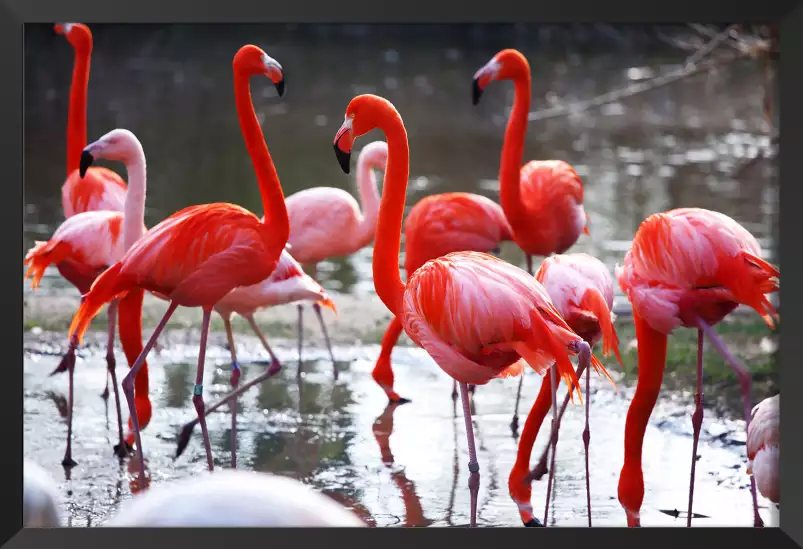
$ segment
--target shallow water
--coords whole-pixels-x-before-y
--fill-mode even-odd
[[[388,410],[386,397],[369,376],[379,347],[335,347],[335,354],[341,374],[336,384],[324,349],[305,348],[304,379],[296,381],[296,351],[279,343],[273,346],[284,366],[279,376],[248,392],[238,402],[238,467],[292,476],[313,486],[358,512],[370,524],[378,526],[460,526],[468,523],[467,452],[463,416],[450,399],[451,382],[422,350],[400,347],[393,354],[398,391],[414,401]],[[48,377],[60,357],[28,353],[24,363],[24,453],[47,469],[61,483],[67,526],[98,526],[132,493],[137,470],[132,459],[121,465],[110,449],[117,439],[112,398],[108,410],[100,395],[104,387],[105,363],[102,354],[82,352],[76,367],[73,456],[79,462],[66,479],[61,463],[64,448],[67,376]],[[194,380],[197,342],[173,344],[149,358],[153,420],[142,433],[148,473],[156,484],[205,472],[206,460],[199,427],[181,458],[173,459],[179,427],[196,416],[190,398]],[[664,394],[652,416],[644,447],[646,493],[642,513],[643,526],[685,526],[685,512],[677,519],[658,510],[686,510],[691,441],[691,400]],[[715,419],[710,413],[703,424],[697,469],[694,511],[708,517],[692,521],[699,526],[752,525],[752,510],[745,467],[743,422]],[[482,526],[521,526],[516,508],[507,492],[507,478],[515,458],[516,446],[509,427],[517,380],[496,380],[476,390],[474,421],[481,475],[478,524]],[[625,526],[624,514],[616,499],[616,486],[621,465],[624,418],[632,389],[622,386],[618,395],[606,381],[592,380],[590,449],[593,525]],[[582,408],[569,406],[563,420],[557,457],[555,496],[548,524],[558,526],[586,526]],[[220,347],[209,346],[204,383],[207,403],[228,390],[229,352]],[[230,413],[225,407],[207,419],[217,468],[230,468]],[[265,365],[252,362],[263,358],[253,337],[238,335],[238,355],[243,363],[243,381],[257,375]],[[540,377],[531,373],[525,377],[521,413],[526,414],[540,387]],[[534,505],[542,517],[546,479],[533,484]],[[538,456],[547,438],[545,429],[539,435],[534,456]],[[768,517],[767,501],[761,500],[763,516]]]

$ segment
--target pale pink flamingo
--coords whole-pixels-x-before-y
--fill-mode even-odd
[[[286,202],[290,227],[289,243],[293,257],[304,267],[304,271],[313,278],[317,280],[317,263],[328,259],[353,254],[369,244],[374,238],[379,206],[379,193],[375,170],[384,170],[387,156],[387,144],[381,140],[366,145],[358,155],[357,180],[360,203],[349,193],[342,189],[330,187],[315,187],[302,190],[287,197]],[[318,317],[333,365],[335,380],[339,376],[319,303],[314,303],[313,309]],[[299,359],[298,374],[301,374],[302,325],[303,307],[298,304],[298,331]]]
[[[32,276],[32,288],[37,289],[46,269],[51,265],[70,265],[72,272],[86,272],[83,283],[91,282],[102,271],[122,258],[125,252],[145,233],[144,212],[146,193],[146,166],[144,153],[141,144],[134,134],[125,129],[115,129],[85,147],[81,155],[79,177],[87,173],[87,167],[95,157],[122,161],[125,165],[132,183],[127,193],[124,213],[108,210],[83,212],[72,215],[61,224],[50,240],[37,242],[27,253],[24,263],[29,265],[25,278]],[[120,316],[120,336],[127,356],[133,364],[134,356],[142,349],[141,322],[142,294],[137,292],[115,296],[109,307],[109,318],[107,352],[107,370],[112,379],[118,421],[119,443],[113,448],[119,457],[127,455],[130,445],[123,436],[119,394],[116,379],[114,355],[114,339],[118,301],[122,312],[124,305],[126,314]],[[79,341],[71,337],[67,352],[54,373],[67,370],[69,376],[68,417],[67,441],[63,465],[70,468],[76,464],[71,455],[75,354]],[[150,420],[151,404],[148,395],[147,364],[137,380],[137,405],[145,428]],[[84,293],[90,289],[84,284],[78,288]]]
[[[105,303],[134,289],[145,289],[170,301],[168,309],[121,385],[126,395],[133,424],[139,468],[139,485],[145,487],[143,449],[133,396],[133,380],[157,338],[178,306],[202,307],[203,317],[196,380],[193,392],[193,402],[201,425],[209,470],[214,468],[210,443],[204,414],[203,383],[206,344],[213,307],[233,289],[257,284],[270,276],[275,269],[287,242],[289,227],[283,192],[251,100],[250,77],[259,74],[269,76],[281,96],[284,90],[284,77],[281,65],[255,45],[245,45],[238,51],[233,60],[234,95],[243,137],[257,176],[265,214],[262,221],[252,213],[235,204],[221,203],[190,206],[172,215],[151,229],[116,263],[99,276],[72,321],[69,334],[80,340],[93,317]]]
[[[326,291],[309,276],[304,273],[299,264],[286,249],[282,253],[277,267],[267,279],[258,284],[234,289],[215,305],[214,309],[223,319],[226,331],[232,362],[231,384],[234,389],[238,388],[241,369],[237,357],[230,316],[237,314],[245,318],[271,358],[271,366],[267,371],[249,382],[249,387],[257,384],[268,378],[280,367],[280,363],[254,319],[255,312],[260,309],[301,301],[312,301],[336,312],[335,306]],[[237,403],[235,398],[230,403],[232,418],[231,441],[232,468],[236,468],[237,429],[236,425]],[[187,444],[193,428],[198,423],[196,419],[184,425],[180,433],[176,455],[180,456]],[[212,407],[206,409],[205,416],[211,412]]]

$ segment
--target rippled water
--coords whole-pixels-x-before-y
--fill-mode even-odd
[[[285,368],[280,375],[242,397],[238,409],[238,467],[289,475],[317,488],[358,512],[367,523],[379,526],[456,526],[468,523],[467,452],[463,417],[451,401],[451,382],[422,350],[399,347],[393,352],[398,391],[414,402],[388,410],[386,397],[369,376],[379,349],[375,346],[334,348],[341,374],[335,384],[324,349],[305,350],[304,379],[297,383],[295,353],[288,345],[274,347]],[[121,500],[130,497],[137,470],[132,460],[123,465],[111,453],[117,435],[113,408],[107,411],[100,395],[104,386],[105,362],[100,353],[85,355],[76,367],[73,457],[79,462],[67,480],[60,464],[64,449],[67,376],[47,377],[59,360],[54,355],[28,354],[25,359],[24,452],[59,479],[69,526],[96,526],[115,511]],[[173,461],[177,431],[196,415],[190,399],[194,381],[197,343],[174,344],[149,360],[154,417],[143,433],[143,446],[152,483],[160,483],[206,471],[206,459],[198,427],[184,455]],[[684,513],[678,520],[658,510],[686,509],[691,442],[690,401],[664,396],[653,414],[644,445],[646,495],[642,515],[643,525],[685,525]],[[709,415],[704,421],[697,470],[694,511],[710,517],[693,521],[699,525],[752,525],[752,510],[745,467],[743,422],[720,420]],[[481,474],[478,524],[485,526],[520,526],[517,509],[507,493],[507,477],[515,459],[516,443],[508,429],[517,382],[513,380],[496,380],[477,390],[475,400],[475,430]],[[615,393],[606,381],[592,380],[590,463],[594,525],[625,526],[624,514],[615,498],[622,453],[624,420],[630,389]],[[562,422],[550,523],[557,526],[586,525],[584,463],[581,436],[585,414],[569,406]],[[230,366],[227,350],[210,345],[205,380],[207,403],[227,391]],[[226,407],[209,417],[210,438],[217,467],[230,467],[230,416]],[[265,366],[251,361],[263,358],[253,338],[238,336],[238,355],[243,363],[243,380],[257,375]],[[525,377],[522,413],[534,401],[541,380],[537,375]],[[534,483],[534,505],[542,515],[546,480]],[[538,456],[547,438],[545,430],[539,435],[534,456]]]
[[[502,48],[517,47],[528,57],[533,73],[532,111],[580,101],[677,68],[689,53],[656,41],[630,44],[609,38],[585,47],[573,45],[592,33],[581,26],[559,34],[553,28],[536,25],[353,25],[92,25],[95,37],[89,88],[88,137],[91,141],[118,125],[130,129],[141,138],[148,161],[147,225],[152,225],[186,205],[217,201],[235,202],[261,214],[260,196],[239,129],[232,95],[231,58],[243,43],[258,43],[285,66],[288,90],[280,100],[268,81],[253,80],[254,101],[286,195],[316,184],[354,189],[353,180],[341,173],[332,152],[332,140],[349,100],[358,93],[379,93],[394,103],[404,119],[410,138],[411,172],[408,207],[428,194],[459,190],[479,193],[498,200],[498,170],[504,127],[514,94],[511,83],[494,84],[475,108],[469,95],[472,74]],[[592,237],[582,236],[572,250],[592,253],[610,265],[621,259],[639,223],[652,212],[684,206],[713,208],[736,218],[759,238],[771,260],[773,228],[777,223],[777,190],[767,162],[759,162],[736,180],[730,176],[742,163],[770,146],[763,114],[763,68],[757,61],[747,60],[580,114],[530,122],[524,160],[558,158],[572,163],[583,178]],[[71,47],[47,25],[26,25],[25,74],[25,246],[50,235],[62,219],[59,188],[64,178],[66,116],[72,65]],[[372,292],[369,247],[350,257],[331,260],[319,266],[320,279],[327,288],[359,293]],[[523,254],[512,244],[503,248],[502,258],[523,265]],[[375,131],[358,141],[359,147],[383,135]],[[573,34],[574,42],[555,37]],[[105,164],[124,173],[119,164]]]

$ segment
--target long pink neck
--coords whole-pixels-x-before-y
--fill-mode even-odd
[[[234,86],[236,106],[242,134],[256,173],[261,195],[264,214],[264,223],[270,226],[272,235],[283,248],[289,237],[289,221],[282,189],[276,170],[266,144],[253,104],[250,91],[249,74],[235,64],[234,69]]]
[[[87,95],[90,67],[91,49],[91,41],[89,47],[81,46],[74,49],[74,64],[70,94],[67,130],[67,176],[79,168],[80,158],[82,151],[87,144]]]
[[[526,222],[527,214],[520,198],[520,176],[523,157],[524,144],[530,106],[531,84],[529,67],[522,75],[514,79],[515,95],[512,111],[506,129],[502,151],[499,175],[500,187],[500,203],[514,232],[526,230]]]
[[[144,233],[144,214],[147,188],[146,167],[146,160],[141,144],[132,134],[132,147],[136,151],[125,163],[128,176],[128,188],[125,198],[123,228],[124,247],[127,251]]]
[[[371,149],[364,148],[357,160],[357,183],[363,217],[359,225],[356,237],[355,247],[362,248],[371,242],[375,236],[380,204],[380,196],[377,184],[377,179],[374,169],[385,169],[380,161],[379,154],[376,148],[372,147]]]
[[[388,156],[385,174],[385,182],[381,198],[377,225],[372,267],[376,291],[382,301],[394,315],[399,316],[402,310],[402,302],[405,286],[400,277],[399,262],[401,232],[409,173],[409,148],[407,134],[402,120],[398,113],[388,105],[377,125],[385,134],[388,146]]]

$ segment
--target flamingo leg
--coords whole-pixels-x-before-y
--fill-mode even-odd
[[[121,383],[122,388],[127,400],[131,420],[135,437],[136,450],[139,464],[139,487],[145,487],[145,475],[143,451],[137,414],[134,399],[134,381],[146,358],[160,334],[166,325],[169,319],[178,307],[177,303],[171,301],[165,314],[159,323],[140,354]]]
[[[518,412],[524,377],[524,371],[519,378],[513,417],[510,426],[514,439],[518,438],[519,419]],[[533,259],[531,254],[525,254],[527,270],[528,274],[533,275]]]
[[[702,377],[703,365],[703,338],[704,334],[702,329],[698,329],[698,346],[697,369],[696,381],[697,389],[694,396],[695,404],[695,410],[692,416],[693,436],[693,444],[691,466],[688,510],[687,523],[687,527],[690,527],[693,514],[693,498],[699,436],[704,412],[703,407]]]
[[[119,443],[114,446],[114,452],[118,457],[123,458],[127,456],[130,449],[124,440],[120,399],[116,375],[116,362],[114,354],[114,345],[117,310],[119,301],[116,299],[109,304],[108,311],[108,338],[106,359],[107,365],[107,382],[110,375],[111,377],[114,394],[119,438]]]
[[[590,433],[589,421],[590,411],[590,368],[586,368],[586,400],[585,405],[586,421],[584,430],[582,436],[584,445],[585,457],[586,480],[587,502],[588,526],[592,528],[591,509],[590,482],[589,465],[589,455]],[[564,402],[564,409],[568,400],[567,398]],[[560,423],[560,415],[557,422]]]
[[[75,349],[77,346],[77,339],[73,339],[68,350],[56,371],[61,371],[62,367],[67,370],[69,379],[68,400],[68,416],[67,439],[65,453],[62,464],[65,468],[70,469],[78,464],[72,458],[71,446],[72,436],[73,404],[74,406],[74,379],[75,357]]]
[[[551,365],[551,377],[550,375],[552,398],[552,416],[550,441],[551,447],[551,461],[549,469],[549,474],[543,524],[547,527],[548,512],[554,479],[554,475],[556,454],[556,449],[558,438],[557,403],[557,373],[556,364]]]
[[[325,323],[322,314],[320,305],[317,303],[313,303],[313,309],[317,316],[321,326],[322,331],[330,357],[333,367],[334,379],[337,380],[339,373],[335,361],[330,341]]]
[[[232,389],[237,389],[241,372],[240,366],[237,360],[236,349],[230,319],[228,316],[223,318],[226,331],[228,343],[232,360],[232,371],[230,381]],[[237,432],[237,399],[232,399],[230,403],[231,417],[231,465],[234,470],[236,468]]]
[[[239,386],[228,394],[210,406],[204,408],[204,416],[208,415],[233,399],[235,399],[244,392],[268,379],[280,371],[281,365],[275,355],[271,364],[264,373],[245,383]],[[197,418],[185,424],[180,431],[177,444],[176,458],[182,454],[188,443],[193,430],[199,419]]]
[[[740,360],[731,354],[722,340],[708,323],[698,316],[697,321],[698,327],[709,339],[718,352],[722,355],[735,372],[740,381],[742,395],[744,403],[744,408],[746,428],[750,425],[751,415],[750,397],[752,380],[747,368],[742,364]],[[764,523],[759,514],[758,507],[755,479],[751,475],[751,493],[754,511],[754,527],[763,527]]]
[[[214,467],[209,436],[205,418],[203,395],[203,376],[208,334],[211,317],[211,310],[204,310],[203,314],[202,327],[197,370],[196,379],[192,398],[198,417],[201,426],[209,471],[213,471]]]
[[[463,407],[463,413],[465,421],[469,455],[469,462],[468,467],[470,472],[469,481],[470,498],[471,504],[470,527],[476,527],[477,503],[480,481],[479,465],[477,459],[469,397],[467,383],[459,383]]]
[[[453,380],[453,387],[452,396],[452,400],[456,402],[458,395],[457,384],[456,380]]]
[[[297,305],[298,313],[298,327],[297,325],[298,333],[298,364],[297,377],[301,378],[302,370],[302,357],[303,335],[303,306],[300,304]]]

